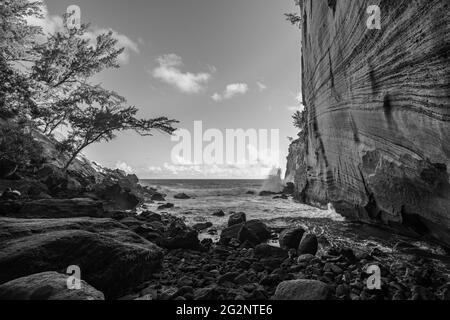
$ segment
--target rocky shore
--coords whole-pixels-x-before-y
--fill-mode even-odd
[[[174,205],[166,200],[167,196],[152,188],[140,186],[137,177],[117,170],[105,169],[84,159],[77,159],[68,171],[61,170],[59,164],[61,160],[49,142],[46,148],[45,161],[41,165],[8,171],[0,177],[0,299],[61,299],[220,300],[313,300],[336,299],[357,300],[450,299],[450,272],[432,256],[417,255],[412,244],[399,242],[389,254],[376,248],[363,249],[343,245],[305,225],[287,229],[269,228],[262,220],[248,220],[244,212],[211,211],[211,217],[219,217],[228,222],[222,230],[207,220],[188,226],[182,218],[169,214]],[[68,290],[66,282],[70,265],[79,267],[82,285],[80,290]],[[368,267],[377,265],[381,275],[381,288],[372,290],[368,286]],[[260,193],[254,197],[271,197],[285,202],[296,189],[289,184],[282,194]],[[173,199],[188,199],[196,195],[176,194]],[[215,235],[216,242],[207,237],[199,237],[199,233]],[[145,204],[153,203],[157,209],[152,213]]]

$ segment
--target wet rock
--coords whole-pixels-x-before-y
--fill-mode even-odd
[[[228,220],[228,227],[230,227],[237,224],[245,223],[246,221],[246,214],[242,212],[238,212],[240,213],[235,213],[231,214]]]
[[[184,193],[180,193],[173,196],[175,197],[173,198],[183,200],[191,199],[191,197]]]
[[[130,210],[134,209],[141,203],[142,199],[141,197],[128,187],[123,186],[120,182],[104,182],[103,183],[97,184],[93,186],[93,193],[100,199],[105,201],[105,206],[110,209],[121,210]]]
[[[215,212],[211,215],[218,217],[224,217],[225,215],[224,211],[220,210],[219,210]]]
[[[116,298],[124,295],[131,288],[150,279],[151,275],[160,267],[163,256],[162,249],[127,229],[124,225],[110,219],[88,218],[62,219],[22,219],[0,218],[0,224],[4,227],[0,235],[0,284],[21,277],[50,270],[64,270],[71,265],[78,265],[82,272],[82,278],[90,284],[105,294],[106,298]]]
[[[286,250],[293,249],[297,249],[299,246],[301,240],[305,232],[306,231],[302,228],[295,228],[291,229],[288,229],[284,230],[280,233],[279,240],[280,247]]]
[[[330,290],[328,286],[324,283],[320,281],[314,280],[308,280],[303,279],[299,280],[295,280],[285,281],[279,284],[276,290],[275,294],[272,299],[275,300],[326,300],[330,295]]]
[[[206,222],[202,223],[198,223],[193,225],[192,228],[197,231],[202,231],[207,229],[213,226],[214,225],[210,222]]]
[[[164,210],[174,208],[174,204],[170,203],[168,203],[158,206],[158,208],[156,209],[160,210]]]
[[[298,254],[301,255],[306,254],[310,254],[315,255],[317,252],[318,248],[318,244],[317,237],[313,234],[305,234],[302,239],[299,245],[298,250]]]
[[[0,285],[0,300],[104,300],[104,295],[81,279],[81,289],[72,290],[68,289],[67,282],[69,276],[55,272],[44,272],[19,278]]]
[[[260,193],[259,191],[259,196],[265,196],[263,197],[271,196],[279,194],[279,193],[268,191],[261,191]]]
[[[223,229],[220,236],[220,244],[227,244],[233,239],[238,239],[239,231],[244,227],[256,235],[260,243],[264,242],[270,239],[271,235],[270,231],[268,229],[265,224],[258,220],[250,220],[249,222],[233,225],[230,227]]]
[[[151,196],[151,200],[154,201],[158,201],[162,202],[166,200],[165,199],[166,195],[157,192],[155,193]]]
[[[251,191],[247,191],[246,194],[249,195],[255,195],[256,193],[255,192],[250,190]]]

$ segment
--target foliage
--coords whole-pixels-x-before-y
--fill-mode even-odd
[[[114,138],[116,133],[126,130],[133,130],[141,135],[150,135],[152,129],[171,134],[175,130],[174,125],[177,121],[162,117],[151,119],[140,119],[136,117],[138,110],[135,106],[126,106],[126,99],[115,92],[105,89],[99,84],[92,83],[93,76],[105,70],[119,68],[118,59],[124,49],[118,47],[118,41],[111,31],[94,36],[86,23],[79,28],[59,30],[53,34],[44,35],[39,27],[30,26],[27,22],[31,18],[42,18],[41,2],[25,0],[1,0],[0,5],[0,116],[7,118],[28,119],[33,120],[33,126],[50,136],[58,128],[64,126],[68,132],[67,138],[61,143],[60,150],[70,153],[66,168],[86,146],[96,142],[109,141]]]
[[[297,13],[284,13],[286,20],[290,22],[293,25],[298,26],[300,27],[302,19]],[[300,1],[303,1],[301,0],[294,0],[295,4],[295,6],[300,6]]]
[[[305,128],[306,120],[306,109],[302,111],[296,111],[292,117],[293,119],[293,125],[297,128],[301,130],[302,130]]]
[[[26,127],[22,125],[12,124],[5,124],[0,127],[0,162],[5,160],[25,166],[34,163],[38,163],[41,161],[42,147],[35,142],[30,132],[26,130]]]

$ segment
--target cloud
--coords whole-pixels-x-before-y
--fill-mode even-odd
[[[136,171],[133,168],[126,163],[124,162],[118,161],[115,166],[115,169],[118,169],[123,171],[128,174],[132,174]]]
[[[51,15],[44,0],[28,0],[31,2],[38,2],[42,3],[41,12],[43,18],[33,17],[28,17],[27,20],[28,24],[41,27],[44,35],[40,41],[44,42],[47,37],[58,32],[63,32],[67,31],[64,24],[64,20],[62,16],[55,15]],[[118,62],[123,65],[128,63],[132,52],[139,54],[140,52],[138,44],[129,38],[129,37],[109,28],[91,27],[93,28],[86,33],[86,37],[91,41],[92,45],[95,45],[96,37],[103,33],[108,33],[110,30],[113,34],[113,37],[118,40],[118,47],[126,49],[118,58]]]
[[[301,104],[297,106],[287,106],[286,109],[292,112],[300,111],[301,112],[305,109],[304,105]]]
[[[243,95],[248,92],[249,89],[247,84],[243,83],[236,83],[232,84],[229,84],[226,88],[224,92],[222,94],[216,93],[212,96],[212,99],[217,102],[224,101],[222,100],[230,99],[237,95]]]
[[[153,77],[162,81],[180,90],[181,92],[186,93],[193,94],[201,92],[211,78],[211,73],[199,73],[183,72],[179,69],[183,66],[182,58],[175,54],[167,54],[159,57],[157,60],[159,66],[155,68],[152,72]]]
[[[264,84],[260,82],[257,82],[258,87],[261,93],[262,92],[266,90],[267,90],[267,86]]]

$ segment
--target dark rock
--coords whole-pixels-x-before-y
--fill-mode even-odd
[[[244,226],[250,231],[256,235],[260,243],[264,242],[270,239],[271,233],[265,225],[259,220],[250,220],[249,222],[233,225],[230,227],[223,229],[220,236],[220,243],[224,244],[228,244],[231,239],[238,239],[238,235],[240,230]]]
[[[252,190],[248,191],[245,193],[248,195],[254,195],[257,193],[254,191],[250,191]]]
[[[314,255],[310,254],[302,254],[304,255],[300,255],[297,260],[297,263],[301,264],[302,263],[308,263],[312,260],[316,258]]]
[[[155,192],[157,193],[155,193],[151,196],[151,200],[154,201],[165,201],[165,197],[167,196],[161,193]]]
[[[248,243],[249,246],[252,247],[260,243],[260,239],[258,237],[254,232],[250,230],[244,225],[245,226],[242,226],[238,233],[237,239],[240,243],[241,244]]]
[[[173,196],[175,197],[173,198],[183,200],[191,199],[191,197],[184,193],[180,193]]]
[[[260,244],[254,248],[254,256],[258,258],[277,258],[283,260],[287,258],[288,254],[286,250],[266,244]]]
[[[299,245],[298,250],[298,255],[310,254],[314,255],[317,253],[318,249],[318,244],[317,237],[313,234],[305,234],[302,239]]]
[[[159,208],[156,209],[160,210],[164,210],[174,208],[174,204],[170,203],[166,203],[168,204],[164,204],[157,207]]]
[[[295,184],[291,182],[288,182],[282,192],[283,194],[292,195],[295,193]]]
[[[259,191],[259,196],[271,196],[279,194],[279,193],[268,191],[261,191],[260,193]]]
[[[310,280],[302,279],[300,280],[295,280],[285,281],[279,284],[276,290],[275,294],[272,299],[275,300],[327,300],[330,295],[330,291],[329,287],[325,283],[315,280]]]
[[[81,289],[68,290],[67,282],[69,275],[66,275],[55,272],[44,272],[19,278],[0,285],[0,300],[104,300],[104,294],[89,285],[85,281],[81,280]]]
[[[214,287],[207,287],[195,290],[194,293],[194,299],[196,300],[200,300],[205,301],[218,300],[221,294],[217,287],[213,286]]]
[[[230,227],[234,225],[239,224],[246,222],[246,214],[242,212],[238,212],[240,213],[234,213],[231,215],[230,216],[228,220],[228,227]]]
[[[197,231],[201,231],[209,228],[213,226],[214,225],[210,222],[206,222],[202,223],[198,223],[193,225],[192,228]]]
[[[200,243],[198,237],[198,233],[193,229],[188,227],[182,222],[177,220],[173,222],[167,227],[167,231],[163,235],[163,237],[160,242],[156,242],[158,245],[171,250],[176,249],[191,249],[195,250],[200,248]]]
[[[0,284],[9,281],[32,274],[52,270],[64,270],[71,265],[76,265],[80,267],[83,279],[96,288],[102,291],[107,298],[117,298],[124,295],[131,288],[150,279],[151,275],[159,268],[163,257],[163,252],[160,248],[129,230],[121,224],[113,220],[94,218],[54,219],[22,219],[0,218],[0,223],[3,227],[0,233]]]
[[[162,218],[162,217],[160,214],[148,211],[144,211],[146,212],[143,212],[139,215],[137,216],[138,218],[143,220],[147,222],[150,222],[157,221],[161,222]]]
[[[129,188],[122,185],[118,182],[103,182],[93,186],[93,193],[100,199],[104,200],[107,207],[112,209],[119,210],[131,210],[141,203],[142,198]]]
[[[47,199],[24,201],[10,201],[0,202],[0,215],[5,216],[25,218],[57,218],[80,217],[104,217],[103,203],[89,199],[81,198],[83,199]]]
[[[305,232],[306,231],[302,228],[296,228],[292,229],[287,229],[281,232],[279,237],[279,241],[280,247],[286,250],[293,249],[297,249],[299,246],[301,240]]]
[[[211,215],[218,217],[224,217],[225,215],[225,213],[221,210],[219,210],[215,212]]]
[[[233,282],[235,278],[239,276],[239,273],[237,272],[229,272],[223,275],[218,278],[218,283],[221,284],[225,282]]]

